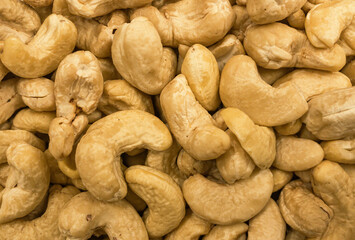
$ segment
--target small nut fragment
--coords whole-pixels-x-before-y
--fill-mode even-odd
[[[272,168],[270,169],[273,175],[274,183],[273,193],[281,189],[289,182],[290,182],[293,177],[293,173],[277,169],[278,168]]]
[[[287,22],[288,20],[289,25],[297,29],[303,29],[305,28],[305,24],[306,16],[303,10],[301,9],[299,9],[299,10],[295,12],[287,17]]]
[[[274,127],[274,128],[277,132],[278,133],[285,136],[292,135],[298,133],[302,126],[302,121],[299,119],[296,120],[291,122],[283,125],[277,126]]]
[[[237,223],[235,224],[223,226],[219,225],[214,226],[208,234],[201,239],[206,240],[230,240],[237,239],[239,240],[239,237],[243,236],[243,235],[248,229],[248,225],[244,223]]]

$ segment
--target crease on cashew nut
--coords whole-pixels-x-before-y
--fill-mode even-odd
[[[321,145],[324,151],[324,158],[328,160],[346,164],[355,164],[355,139],[351,139],[349,140],[345,140],[323,141]]]
[[[320,196],[323,200],[334,212],[334,217],[331,219],[327,228],[320,238],[323,240],[327,240],[339,238],[346,240],[354,239],[355,235],[354,229],[353,227],[355,223],[355,191],[354,185],[349,175],[343,170],[339,164],[328,161],[324,161],[312,170],[312,187],[316,195]]]
[[[163,151],[169,148],[172,143],[172,138],[168,129],[161,120],[149,113],[138,110],[124,110],[109,115],[97,121],[89,127],[86,133],[81,139],[77,147],[76,152],[75,160],[77,168],[83,183],[93,196],[101,200],[110,201],[116,201],[125,197],[127,192],[127,188],[121,168],[121,154],[138,148],[145,148],[149,150]]]
[[[307,170],[317,165],[322,161],[324,156],[324,152],[322,148],[318,143],[311,140],[307,139],[298,138],[293,136],[279,136],[276,141],[276,156],[273,166],[281,170],[288,171],[302,171]]]
[[[277,131],[276,132],[282,135],[287,136],[296,134],[300,131],[302,127],[302,122],[300,118],[289,123],[277,126],[276,126],[273,128]]]
[[[165,240],[178,240],[182,239],[189,240],[195,240],[199,239],[201,235],[207,235],[210,230],[212,225],[208,222],[202,219],[197,216],[189,209],[188,209],[185,216],[178,227],[167,235],[164,239]]]
[[[119,74],[114,65],[111,58],[98,58],[98,59],[100,66],[101,71],[103,76],[104,81],[108,80],[121,79],[122,79],[121,75]]]
[[[260,67],[258,67],[258,71],[260,75],[261,78],[267,83],[271,85],[277,80],[293,70],[293,68],[286,68],[272,69],[268,69]]]
[[[308,130],[319,139],[324,140],[335,140],[355,135],[355,131],[353,117],[355,113],[355,87],[350,87],[352,88],[339,89],[324,93],[316,96],[311,99],[308,104],[310,108],[303,118],[303,123],[305,123]]]
[[[226,133],[214,125],[214,121],[210,114],[199,104],[190,88],[184,75],[180,74],[171,81],[162,91],[160,97],[160,103],[165,117],[169,125],[170,129],[177,141],[191,156],[197,160],[208,160],[217,158],[228,150],[230,146],[230,139]],[[204,146],[210,146],[207,148]]]
[[[227,126],[221,114],[221,112],[223,108],[220,109],[212,115],[212,117],[214,120],[214,125],[222,130],[226,131],[228,127]]]
[[[315,47],[322,48],[329,48],[333,46],[337,42],[341,35],[352,23],[353,19],[355,16],[355,2],[351,0],[336,0],[334,1],[330,1],[316,6],[309,11],[306,18],[305,25],[306,32],[309,40]],[[352,44],[355,51],[355,43],[353,38]]]
[[[227,184],[225,180],[223,178],[220,172],[217,167],[216,162],[217,161],[211,160],[211,166],[205,175],[206,175],[207,179],[213,182],[215,182],[221,184]]]
[[[37,112],[28,108],[22,110],[17,113],[13,120],[13,123],[12,128],[15,129],[19,129],[26,130],[30,132],[38,132],[48,134],[49,127],[50,123],[55,117],[55,112]]]
[[[244,233],[248,231],[248,225],[244,223],[237,223],[235,224],[223,226],[218,225],[214,226],[208,234],[201,239],[205,240],[228,240],[239,239],[239,237],[243,236]]]
[[[355,60],[352,60],[352,61],[345,65],[345,67],[340,71],[344,74],[350,79],[353,85],[355,84]]]
[[[271,69],[276,69],[284,67],[310,68],[320,70],[331,71],[335,72],[340,70],[346,63],[346,56],[342,47],[337,44],[331,48],[323,49],[316,48],[308,41],[306,34],[282,23],[277,22],[269,24],[253,26],[247,29],[244,44],[245,49],[249,56],[253,58],[259,66]]]
[[[17,91],[21,96],[24,103],[30,108],[35,111],[52,111],[56,110],[54,92],[54,82],[46,78],[36,78],[34,79],[19,79],[16,87]]]
[[[5,162],[7,161],[6,152],[11,143],[18,141],[25,142],[43,151],[45,150],[45,143],[40,139],[33,134],[27,131],[23,130],[1,130],[0,133],[0,164]]]
[[[178,227],[185,214],[185,202],[180,188],[179,187],[170,176],[158,170],[145,166],[132,166],[125,171],[125,177],[128,184],[132,191],[136,193],[140,197],[147,203],[148,207],[143,216],[146,228],[148,233],[151,238],[157,237],[161,237]]]
[[[190,46],[198,43],[207,46],[211,45],[222,39],[231,28],[235,19],[235,15],[228,0],[184,0],[169,4],[168,4],[159,9],[152,6],[143,7],[135,10],[131,16],[131,19],[141,16],[148,18],[152,22],[159,33],[162,42],[164,46],[176,47],[180,44],[182,44]]]
[[[245,37],[245,32],[248,27],[254,25],[254,24],[247,11],[247,10],[246,6],[238,5],[234,5],[232,8],[236,16],[235,20],[232,27],[231,32],[241,41],[243,41]]]
[[[50,173],[50,183],[53,184],[58,184],[65,185],[69,184],[69,178],[62,172],[58,166],[58,162],[57,161],[50,153],[48,149],[45,151],[44,152],[45,158],[46,158]]]
[[[59,230],[66,239],[88,239],[100,228],[107,234],[110,239],[127,239],[148,240],[148,235],[144,226],[144,224],[137,212],[126,200],[122,200],[112,203],[104,202],[96,199],[88,192],[82,192],[71,198],[59,214],[58,223]]]
[[[25,78],[35,78],[44,76],[50,73],[56,69],[65,56],[73,51],[77,37],[77,31],[75,25],[65,17],[55,14],[51,14],[43,23],[33,39],[27,44],[16,38],[12,37],[6,39],[4,43],[4,48],[0,58],[2,62],[10,71],[18,76]]]
[[[107,115],[108,115],[121,110],[140,110],[148,112],[154,115],[154,109],[152,100],[150,96],[144,93],[132,86],[125,80],[109,80],[104,82],[104,86],[103,93],[101,97],[99,102],[98,109]]]
[[[333,212],[331,208],[319,198],[313,194],[311,187],[309,183],[304,183],[300,180],[296,180],[287,184],[283,189],[280,194],[278,201],[281,213],[287,224],[293,228],[308,237],[317,237],[321,236],[326,229],[328,225],[333,217]]]
[[[159,94],[166,84],[175,76],[177,61],[174,51],[170,48],[163,47],[158,33],[153,24],[147,19],[143,17],[134,18],[130,23],[126,23],[119,27],[115,33],[112,46],[112,57],[114,65],[118,71],[126,81],[143,92],[152,95]]]
[[[271,171],[268,169],[262,170],[256,169],[248,179],[240,180],[231,185],[225,184],[219,184],[211,181],[199,174],[197,174],[185,180],[182,188],[185,200],[195,214],[208,221],[215,224],[228,225],[249,220],[261,211],[267,203],[270,198],[273,188],[273,177]]]
[[[277,169],[278,168],[270,168],[271,172],[272,172],[273,176],[274,183],[273,192],[275,192],[281,189],[289,182],[290,182],[293,177],[293,173]]]
[[[185,76],[192,91],[196,98],[199,102],[205,109],[209,111],[213,111],[217,109],[221,102],[219,96],[218,92],[220,75],[218,65],[216,59],[212,53],[207,48],[200,44],[195,44],[190,47],[185,56],[181,69],[181,73]]]
[[[31,239],[42,240],[46,240],[50,239],[55,240],[64,240],[59,231],[58,226],[58,216],[60,212],[64,206],[73,196],[80,192],[75,187],[69,186],[63,188],[59,185],[55,185],[50,188],[49,193],[49,198],[47,207],[46,212],[42,216],[30,221],[28,221],[21,219],[13,221],[9,223],[0,225],[0,240],[7,240],[11,238],[13,240]]]
[[[291,27],[293,27],[297,29],[301,30],[305,28],[305,21],[306,17],[305,12],[301,9],[300,9],[295,12],[287,17],[287,21]]]
[[[7,160],[10,167],[8,176],[5,187],[0,194],[0,223],[6,223],[18,218],[23,217],[30,213],[42,200],[47,192],[50,180],[49,169],[44,155],[42,151],[24,142],[12,142],[6,152]]]
[[[197,173],[203,174],[207,174],[210,169],[212,166],[212,161],[200,161],[193,158],[183,149],[181,149],[176,160],[178,168],[183,175],[185,175],[185,179],[186,178]]]
[[[231,130],[227,130],[226,132],[229,136],[231,140],[231,148],[225,153],[216,159],[216,165],[221,175],[225,181],[229,184],[233,184],[236,180],[245,179],[249,177],[252,173],[255,167],[255,165],[253,161],[250,157],[242,147],[236,136]],[[223,117],[223,112],[222,115]]]
[[[25,107],[25,105],[21,97],[18,93],[16,89],[16,85],[18,81],[19,80],[15,78],[0,82],[0,97],[1,95],[0,102],[0,124],[4,123],[12,116],[14,112],[21,108]]]
[[[250,220],[249,219],[248,240],[274,239],[272,240],[284,240],[286,233],[286,224],[281,214],[279,207],[276,202],[271,198],[267,204],[261,212]]]
[[[247,114],[236,108],[226,108],[221,111],[222,117],[228,127],[231,131],[237,138],[241,146],[249,155],[254,162],[256,166],[262,169],[265,169],[270,167],[275,159],[276,151],[276,138],[274,132],[271,128],[256,125],[248,116]]]
[[[284,84],[278,88],[274,88],[262,80],[258,72],[255,62],[249,56],[239,55],[230,59],[224,68],[222,72],[220,84],[220,97],[225,107],[235,107],[243,111],[257,124],[267,126],[275,126],[285,124],[295,120],[299,118],[307,111],[308,107],[307,103],[302,94],[295,84],[291,83]],[[256,92],[258,93],[258,98],[254,97]]]

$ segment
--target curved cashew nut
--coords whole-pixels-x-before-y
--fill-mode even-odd
[[[163,151],[169,148],[173,142],[169,131],[165,125],[155,116],[146,112],[138,110],[126,110],[114,113],[99,120],[92,124],[80,141],[77,147],[76,154],[76,165],[83,182],[86,187],[96,198],[108,201],[114,201],[124,198],[127,192],[127,187],[121,170],[120,159],[120,155],[124,152],[139,148],[146,148],[150,150]]]
[[[6,153],[8,162],[10,166],[10,172],[6,182],[6,187],[0,194],[1,199],[0,218],[0,223],[4,223],[9,222],[17,218],[23,217],[30,213],[42,200],[47,192],[50,180],[49,169],[44,155],[42,151],[24,142],[14,142],[9,147]]]
[[[18,76],[25,78],[35,78],[47,75],[56,69],[63,58],[71,52],[72,52],[75,46],[77,35],[77,31],[74,24],[66,18],[60,15],[51,14],[43,23],[33,39],[27,44],[16,38],[10,37],[5,40],[3,52],[1,56],[1,61],[10,71]]]
[[[32,132],[38,132],[48,134],[49,126],[51,122],[55,117],[55,112],[37,112],[30,109],[24,109],[17,113],[13,120],[13,124],[12,128],[15,129],[19,129],[26,130]]]
[[[273,192],[275,192],[281,189],[289,182],[290,182],[293,177],[293,173],[277,169],[278,168],[270,168],[271,172],[272,172],[274,181],[274,185]]]
[[[144,166],[132,166],[125,171],[125,178],[130,188],[147,203],[148,207],[143,216],[147,231],[151,238],[157,237],[161,237],[178,227],[185,214],[185,202],[180,188],[169,175],[152,168]]]
[[[278,133],[285,136],[297,134],[301,129],[302,127],[302,122],[300,118],[289,123],[277,126],[274,127],[274,128],[276,131]]]
[[[96,199],[88,192],[82,192],[71,199],[64,207],[60,213],[58,220],[58,226],[62,235],[68,239],[80,239],[85,240],[90,238],[93,233],[99,229],[104,230],[111,240],[116,240],[120,239],[125,240],[133,239],[142,240],[148,240],[148,235],[142,220],[136,211],[126,200],[122,200],[112,203],[103,202]]]
[[[160,97],[160,101],[162,109],[171,130],[179,144],[194,158],[197,160],[210,160],[218,157],[227,151],[230,146],[230,139],[226,133],[214,125],[214,121],[208,112],[199,104],[190,88],[184,75],[181,74],[174,78],[162,91]],[[204,146],[210,146],[207,148]]]
[[[322,141],[321,145],[324,151],[324,158],[328,160],[334,161],[340,163],[351,164],[355,164],[355,139],[350,139],[352,140],[344,140],[326,141]]]
[[[186,180],[183,185],[183,192],[185,200],[195,214],[208,221],[215,224],[227,225],[239,222],[243,222],[248,220],[260,212],[265,206],[270,198],[273,188],[273,177],[271,172],[267,169],[263,170],[255,170],[251,176],[247,179],[236,181],[233,185],[220,184],[210,181],[199,174],[194,175]]]
[[[158,33],[154,26],[150,21],[143,17],[138,17],[140,18],[133,19],[131,23],[124,24],[118,28],[114,36],[112,47],[112,57],[114,65],[123,78],[132,85],[145,93],[152,95],[159,94],[164,87],[175,75],[177,61],[176,56],[172,49],[163,47]]]
[[[244,223],[237,223],[232,225],[222,226],[218,225],[214,226],[211,230],[207,235],[203,237],[203,240],[231,240],[235,239],[239,240],[243,235],[244,233],[248,231],[248,225]]]

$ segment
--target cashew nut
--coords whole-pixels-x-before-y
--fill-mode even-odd
[[[212,161],[200,161],[193,158],[183,149],[181,149],[178,155],[177,160],[177,165],[181,173],[188,177],[197,173],[204,174],[208,173],[208,172],[212,166]]]
[[[277,80],[293,70],[293,68],[289,68],[271,69],[265,69],[267,68],[258,67],[258,71],[260,75],[261,78],[267,83],[271,85]]]
[[[240,238],[248,229],[248,225],[244,223],[237,223],[232,225],[222,226],[218,225],[214,226],[208,234],[201,239],[206,240],[231,240],[235,239],[239,240],[239,236]]]
[[[290,26],[301,30],[305,28],[305,22],[306,16],[303,10],[301,9],[299,9],[299,10],[295,12],[287,17],[287,20]]]
[[[274,192],[275,192],[283,188],[286,184],[290,182],[293,177],[293,173],[277,169],[278,168],[272,168],[270,169],[273,175],[274,184],[273,191]]]
[[[109,80],[117,79],[121,79],[122,78],[118,72],[117,71],[113,63],[111,58],[98,58],[98,59],[100,66],[101,71],[103,76],[104,81]]]
[[[57,160],[51,155],[48,149],[44,152],[45,157],[47,161],[47,164],[49,168],[50,174],[50,183],[55,184],[60,184],[65,185],[69,183],[69,180],[67,176],[59,169]]]
[[[350,79],[353,84],[355,84],[355,60],[353,60],[346,65],[345,66],[345,67],[340,71],[344,74]]]
[[[325,159],[333,161],[340,163],[351,164],[355,164],[355,139],[350,139],[352,140],[344,140],[326,141],[322,142],[321,145],[324,151],[324,153]]]
[[[15,118],[13,119],[13,123],[12,128],[15,129],[19,129],[26,130],[32,132],[38,132],[48,134],[49,127],[50,123],[55,117],[55,113],[53,112],[37,112],[27,108],[22,110],[16,114]]]
[[[302,121],[299,119],[296,120],[291,122],[283,125],[277,126],[274,127],[274,128],[276,131],[278,133],[285,136],[292,135],[293,135],[299,132],[302,127]]]

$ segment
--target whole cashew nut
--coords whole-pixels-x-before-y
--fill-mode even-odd
[[[345,140],[323,141],[321,145],[324,151],[324,158],[328,160],[346,164],[355,164],[355,139],[351,139],[349,140]]]
[[[22,110],[17,113],[13,120],[12,130],[13,129],[19,129],[26,130],[32,132],[38,132],[48,134],[50,123],[55,117],[55,113],[53,112],[37,112],[27,108]]]

